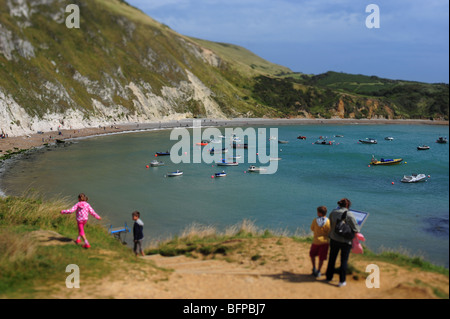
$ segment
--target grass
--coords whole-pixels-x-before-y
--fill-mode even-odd
[[[75,239],[78,233],[74,215],[60,215],[60,210],[69,208],[74,204],[66,199],[58,199],[45,201],[35,195],[29,195],[29,197],[9,197],[0,199],[0,297],[16,298],[31,297],[37,292],[48,287],[65,285],[65,279],[68,275],[65,271],[67,264],[77,264],[84,279],[101,278],[115,269],[110,262],[104,262],[110,259],[108,255],[112,254],[129,263],[136,263],[135,259],[130,250],[111,237],[102,225],[91,220],[86,227],[86,233],[93,248],[86,250],[74,244],[45,246],[38,244],[33,236],[38,230],[55,231],[69,241]],[[111,252],[104,256],[101,251]]]
[[[50,200],[44,200],[34,193],[25,196],[0,198],[0,298],[32,298],[43,293],[50,296],[52,291],[65,288],[65,281],[68,275],[65,271],[68,264],[78,264],[84,280],[89,281],[105,278],[118,269],[139,269],[150,266],[144,260],[136,259],[130,249],[108,234],[106,227],[91,219],[86,226],[86,233],[93,248],[86,250],[74,244],[44,245],[36,241],[34,235],[41,231],[50,231],[59,234],[63,240],[71,242],[77,235],[77,226],[73,215],[61,215],[60,210],[73,206],[72,200],[61,198]],[[215,227],[193,224],[189,226],[178,236],[153,244],[144,250],[147,255],[158,254],[165,256],[183,255],[195,258],[219,258],[229,262],[248,263],[252,267],[258,265],[263,266],[270,262],[286,262],[285,257],[271,254],[267,251],[282,249],[289,240],[309,245],[313,238],[300,229],[293,235],[284,230],[259,229],[251,220],[244,220],[221,231]],[[448,269],[434,265],[416,256],[409,256],[403,253],[388,251],[377,254],[365,249],[365,254],[353,257],[357,259],[366,259],[373,263],[384,262],[419,271],[434,272],[448,276]],[[353,267],[350,272],[355,276],[362,275],[361,271]],[[153,265],[151,269],[162,270]],[[444,296],[440,290],[435,293]],[[307,257],[304,262],[310,262]]]

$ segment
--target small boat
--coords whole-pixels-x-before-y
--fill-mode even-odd
[[[228,174],[225,173],[225,171],[223,171],[219,173],[215,173],[215,177],[224,177]]]
[[[442,144],[446,144],[448,141],[446,137],[439,137],[436,141],[436,143]]]
[[[282,159],[279,157],[273,158],[275,157],[270,157],[269,160],[272,161],[278,161]]]
[[[289,142],[285,140],[279,140],[278,143],[281,144],[288,144]]]
[[[430,147],[426,145],[421,145],[423,146],[419,146],[418,145],[417,150],[429,150],[430,148]]]
[[[364,144],[377,144],[377,140],[376,140],[372,138],[367,138],[364,140],[360,140],[358,141]]]
[[[221,142],[223,141],[216,139],[214,139],[210,141],[210,143],[217,144],[223,143]]]
[[[297,139],[300,139],[305,140],[306,138],[306,136],[298,136]]]
[[[165,163],[155,160],[154,160],[150,162],[150,166],[153,167],[163,166],[164,164]]]
[[[224,160],[221,162],[215,163],[219,166],[237,166],[238,164],[238,162],[225,162]]]
[[[236,144],[234,141],[232,145],[232,147],[235,149],[239,149],[237,148],[243,149],[241,148],[245,149],[248,149],[248,145],[247,143],[241,144]]]
[[[402,158],[396,159],[387,159],[381,158],[381,160],[379,161],[375,158],[373,156],[370,164],[375,165],[391,165],[400,164],[403,160]]]
[[[178,170],[174,172],[170,172],[166,175],[169,177],[174,177],[183,175],[183,171]]]
[[[252,166],[249,167],[248,171],[251,172],[259,172],[257,173],[267,171],[267,169],[262,167],[257,167],[252,165]]]
[[[205,140],[203,140],[199,143],[196,143],[196,145],[204,146],[208,145],[209,142]]]
[[[234,156],[228,157],[228,159],[234,159],[232,160],[236,159],[240,159],[241,157],[241,155],[238,155]]]
[[[223,148],[220,150],[216,150],[213,148],[209,150],[210,154],[214,154],[216,153],[221,154],[219,153],[224,153],[228,152],[228,149],[227,148]]]
[[[341,135],[333,135],[336,137],[340,137],[341,138],[345,136]]]
[[[275,136],[271,136],[269,139],[269,141],[272,140],[277,140],[277,137]]]
[[[324,139],[320,139],[318,140],[313,144],[324,145],[333,145],[334,141],[328,141]]]
[[[395,139],[392,137],[385,137],[385,140],[391,141]]]
[[[159,156],[169,156],[170,154],[170,152],[168,151],[164,152],[156,152],[156,155]]]
[[[414,174],[410,175],[404,175],[402,179],[401,178],[401,182],[406,183],[414,183],[418,182],[425,181],[426,177],[426,175],[424,174]]]

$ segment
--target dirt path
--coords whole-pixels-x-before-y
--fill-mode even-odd
[[[319,299],[386,298],[418,298],[422,299],[437,298],[435,291],[440,291],[448,296],[449,288],[448,277],[439,274],[415,270],[386,263],[377,263],[380,270],[380,288],[367,288],[365,268],[370,262],[352,254],[349,261],[356,270],[352,275],[347,275],[347,287],[337,288],[338,279],[337,274],[329,284],[324,277],[317,279],[311,276],[311,268],[308,254],[309,244],[295,242],[287,237],[282,239],[258,239],[246,243],[245,249],[226,256],[217,256],[213,259],[200,257],[194,258],[184,256],[166,257],[155,255],[142,257],[141,263],[133,268],[121,269],[99,282],[81,283],[81,289],[63,289],[50,298],[115,298],[186,299]]]

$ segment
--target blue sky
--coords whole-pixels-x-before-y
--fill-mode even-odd
[[[219,42],[231,43],[243,46],[267,60],[289,67],[292,71],[316,74],[331,71],[380,76],[388,78],[429,82],[442,82],[449,83],[449,0],[267,0],[126,0],[132,5],[140,9],[153,18],[169,26],[181,34]],[[380,28],[366,28],[366,18],[371,14],[366,12],[366,7],[370,4],[376,4],[380,10]]]

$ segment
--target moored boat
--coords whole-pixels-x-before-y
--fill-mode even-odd
[[[429,150],[430,148],[430,147],[426,145],[421,145],[423,146],[419,146],[418,145],[417,150]]]
[[[426,175],[424,174],[413,174],[411,175],[404,175],[402,179],[401,178],[401,182],[406,183],[414,183],[424,181],[426,180]]]
[[[278,140],[278,143],[281,144],[288,144],[289,142],[285,140]]]
[[[156,155],[157,156],[170,156],[170,152],[168,151],[164,152],[156,152],[155,156]]]
[[[216,153],[221,154],[219,153],[224,153],[228,152],[228,149],[227,148],[223,148],[220,150],[216,150],[213,148],[209,150],[210,154],[214,154]]]
[[[215,177],[225,177],[227,175],[225,171],[223,171],[219,173],[215,173]]]
[[[393,165],[400,164],[403,160],[402,158],[394,159],[388,159],[380,158],[382,159],[378,161],[376,158],[372,157],[371,163],[369,164],[376,165]]]
[[[170,172],[166,175],[169,177],[174,177],[183,175],[183,171],[177,170],[178,171]]]
[[[436,143],[442,144],[446,144],[448,141],[446,137],[439,137],[436,141]]]
[[[301,136],[301,135],[296,138],[299,139],[305,140],[306,138],[306,136]]]
[[[225,161],[216,163],[218,166],[236,166],[239,164],[236,162],[223,162]]]
[[[154,167],[163,166],[164,164],[165,163],[158,161],[154,160],[150,162],[150,166]]]
[[[251,172],[255,172],[260,173],[258,172],[263,172],[267,171],[267,169],[262,167],[257,167],[253,165],[249,167],[248,171]]]
[[[392,137],[388,137],[390,136],[386,137],[385,136],[385,140],[391,141],[395,139]]]
[[[377,144],[377,140],[372,138],[367,138],[363,140],[360,140],[358,141],[364,144]]]

